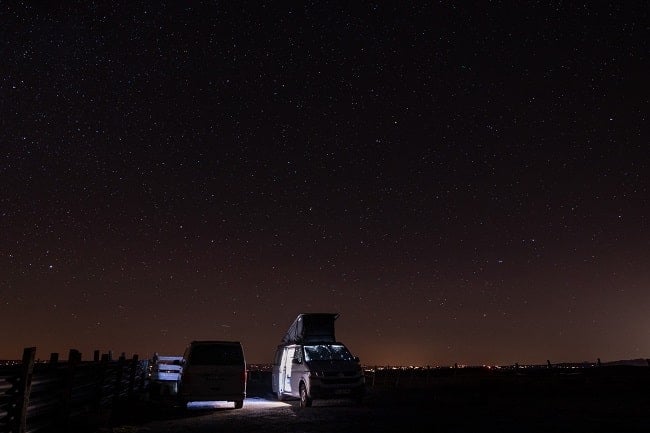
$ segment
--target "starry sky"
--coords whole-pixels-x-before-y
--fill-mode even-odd
[[[299,312],[337,312],[336,337],[367,365],[533,364],[650,358],[649,45],[648,5],[643,2],[598,2],[596,6],[559,2],[292,2],[11,2],[0,7],[0,359],[20,359],[24,347],[36,346],[38,359],[77,348],[89,360],[94,350],[132,355],[177,354],[193,339],[241,340],[249,363],[268,363],[286,330]]]

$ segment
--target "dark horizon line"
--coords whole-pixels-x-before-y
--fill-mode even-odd
[[[399,365],[385,364],[362,364],[363,369],[455,369],[488,368],[510,369],[525,368],[585,368],[603,366],[612,366],[623,365],[645,367],[650,367],[650,358],[641,358],[624,359],[601,362],[599,358],[595,361],[563,362],[552,362],[528,364],[524,363],[500,364],[466,364],[458,363],[451,365],[409,365],[403,364]],[[274,363],[264,362],[247,362],[247,367],[270,367]],[[21,359],[5,359],[0,361],[0,365],[12,364],[13,365],[22,363]],[[42,364],[51,362],[50,360],[38,359],[34,362]],[[83,363],[99,362],[95,360],[87,360]],[[67,362],[67,359],[58,359],[57,362]],[[115,361],[118,359],[111,359]]]

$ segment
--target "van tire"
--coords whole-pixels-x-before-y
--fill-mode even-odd
[[[300,403],[300,407],[302,408],[311,407],[313,402],[311,397],[308,395],[305,384],[301,383],[299,387]]]
[[[234,408],[237,409],[241,409],[243,406],[243,400],[238,400],[234,402]]]

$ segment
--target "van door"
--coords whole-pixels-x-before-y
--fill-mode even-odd
[[[280,377],[279,384],[280,392],[292,393],[291,380],[292,361],[294,354],[295,350],[294,346],[284,347],[280,369]]]

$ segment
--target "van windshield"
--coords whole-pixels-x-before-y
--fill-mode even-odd
[[[334,360],[353,361],[354,357],[344,345],[336,344],[322,344],[318,345],[304,345],[305,361],[330,361]]]

